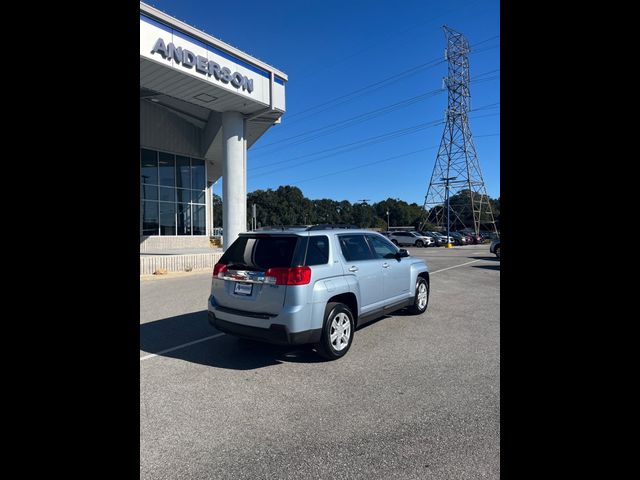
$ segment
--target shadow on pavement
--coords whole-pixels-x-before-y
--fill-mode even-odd
[[[485,257],[477,256],[467,257],[467,258],[475,260],[485,260],[489,261],[490,260],[495,261],[499,261],[499,259],[494,255],[490,256],[483,256]]]
[[[500,271],[500,264],[496,264],[498,265],[472,265],[473,268],[479,268],[491,270],[495,270]]]
[[[302,363],[319,363],[325,361],[309,346],[279,346],[255,341],[240,339],[227,335],[205,341],[164,353],[159,352],[187,343],[221,333],[208,324],[207,311],[202,311],[140,324],[140,351],[214,367],[238,370],[250,370],[283,363],[297,362]]]

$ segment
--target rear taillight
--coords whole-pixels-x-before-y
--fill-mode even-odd
[[[307,266],[298,266],[300,267],[278,268],[270,268],[265,273],[265,277],[275,279],[275,285],[305,285],[310,283],[311,275],[311,269]],[[272,283],[268,279],[267,283]]]
[[[227,271],[227,265],[222,263],[219,263],[219,262],[215,264],[213,272],[213,277],[218,277],[219,274]]]

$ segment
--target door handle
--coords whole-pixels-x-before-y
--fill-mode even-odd
[[[382,267],[385,268],[389,268],[390,265],[386,262],[382,264]]]
[[[359,270],[357,266],[353,266],[348,269],[351,272],[355,272]]]

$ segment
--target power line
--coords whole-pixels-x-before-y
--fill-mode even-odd
[[[429,91],[417,96],[402,100],[398,102],[376,109],[364,113],[339,122],[308,130],[299,134],[274,141],[270,143],[252,148],[252,152],[284,142],[308,135],[314,136],[311,138],[291,143],[287,146],[294,146],[314,139],[340,129],[354,125],[404,107],[409,106],[426,99],[445,92],[440,88]],[[496,69],[478,75],[472,79],[472,82],[479,78],[500,70]],[[267,155],[282,149],[276,149],[271,152],[264,153]],[[485,80],[496,78],[491,77]],[[327,129],[332,129],[328,131],[323,131]]]
[[[329,133],[323,131],[327,129],[339,129],[374,118],[383,114],[388,113],[397,109],[405,107],[439,94],[445,91],[439,88],[424,93],[420,95],[403,100],[344,120],[336,123],[332,123],[323,127],[315,128],[296,135],[284,138],[252,149],[254,151],[311,134],[317,134],[321,131],[323,136]],[[289,145],[296,145],[304,142],[294,142]]]
[[[390,157],[376,161],[358,165],[350,168],[332,172],[318,176],[305,179],[290,183],[288,184],[293,185],[331,176],[351,171],[362,168],[365,168],[370,166],[399,158],[401,158],[425,151],[437,148],[440,145],[433,145],[435,146],[428,147],[411,152],[395,156]],[[495,134],[480,135],[476,137],[495,136],[499,136],[499,133],[493,133]]]
[[[415,74],[425,69],[434,67],[445,62],[443,59],[435,59],[428,62],[418,65],[374,83],[368,85],[343,95],[327,101],[308,108],[299,112],[288,115],[289,119],[310,111],[335,102],[342,99],[349,99],[337,105],[341,105],[354,98],[360,93],[365,94],[370,93],[391,83]],[[366,91],[373,87],[378,87],[370,91]]]
[[[476,43],[469,46],[472,48],[481,44],[484,43],[488,42],[495,39],[500,38],[500,36],[499,34],[494,36]]]
[[[262,173],[256,175],[252,175],[252,178],[256,178],[270,175],[277,172],[297,167],[320,160],[375,144],[385,142],[392,139],[411,134],[429,128],[444,124],[444,120],[432,120],[431,122],[427,122],[391,132],[382,135],[378,135],[354,142],[337,146],[317,152],[304,155],[272,163],[265,166],[272,166],[289,162],[325,153],[329,153],[323,156],[296,164]],[[482,118],[499,115],[497,114],[489,114],[472,117],[475,118]],[[251,172],[256,169],[250,169]]]
[[[433,146],[421,149],[411,152],[403,154],[390,157],[380,160],[374,162],[370,162],[346,169],[310,178],[301,180],[293,182],[289,184],[294,185],[334,175],[347,172],[377,164],[389,161],[396,159],[405,157],[428,150],[437,148],[438,145]]]
[[[391,139],[410,134],[431,127],[437,126],[444,123],[441,119],[430,122],[416,125],[403,129],[398,130],[382,135],[378,135],[355,142],[349,143],[314,153],[304,155],[266,165],[269,166],[285,163],[299,159],[317,155],[319,154],[334,151],[324,156],[290,166],[269,171],[265,173],[261,173],[251,176],[254,178],[272,174],[284,170],[320,160],[325,158],[354,150],[378,143],[382,143]]]
[[[415,74],[424,69],[434,67],[447,61],[438,57],[427,62],[410,68],[392,76],[373,83],[361,88],[322,103],[307,108],[307,109],[294,113],[287,114],[287,119],[290,119],[302,114],[329,104],[342,99],[352,96],[376,86],[389,83]],[[500,45],[496,45],[481,49],[474,53],[485,51],[494,48]],[[480,44],[497,37],[492,37],[477,43]],[[347,102],[343,102],[339,104],[346,103]]]
[[[442,89],[435,89],[421,95],[400,101],[378,109],[370,111],[343,121],[336,123],[332,123],[328,125],[310,130],[294,136],[279,140],[263,146],[253,148],[252,151],[271,146],[293,139],[310,135],[305,139],[301,139],[278,148],[273,149],[267,152],[258,152],[257,158],[261,158],[260,153],[264,156],[267,156],[287,148],[311,141],[329,134],[380,116],[416,103],[444,92]],[[273,164],[267,164],[254,167],[250,170],[255,170],[267,167]],[[490,77],[482,80],[478,80],[474,83],[493,79],[496,77]],[[283,162],[275,162],[284,164],[287,160]],[[255,155],[251,157],[255,160]]]

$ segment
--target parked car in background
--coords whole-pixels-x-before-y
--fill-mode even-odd
[[[208,322],[218,330],[236,336],[279,344],[314,344],[319,355],[332,360],[344,356],[350,348],[357,327],[401,308],[408,308],[414,315],[426,312],[429,295],[429,271],[423,259],[411,257],[406,249],[399,249],[382,235],[375,232],[357,229],[325,229],[316,230],[312,227],[305,230],[278,230],[242,233],[225,252],[214,268],[208,307]]]
[[[490,247],[490,253],[494,253],[499,260],[500,258],[500,238],[496,238],[491,242]]]
[[[454,244],[462,246],[468,244],[470,239],[467,235],[457,232],[450,232],[450,236],[454,239]]]
[[[481,244],[484,242],[484,238],[479,234],[475,234],[475,232],[467,230],[463,230],[462,232],[471,237],[472,241],[471,243],[476,244]]]
[[[500,237],[494,232],[488,231],[480,231],[480,235],[486,240],[492,240]]]
[[[432,237],[427,235],[423,235],[423,234],[417,231],[413,231],[409,233],[412,233],[423,240],[425,248],[426,247],[432,246],[434,245],[434,241]]]
[[[398,245],[410,246],[423,247],[428,246],[428,241],[427,237],[421,236],[412,232],[404,231],[394,231],[389,234],[388,238],[395,244]]]
[[[437,237],[438,241],[438,246],[446,245],[448,243],[453,243],[453,239],[451,236],[447,237],[447,236],[441,233],[437,232],[428,232],[432,235]]]

